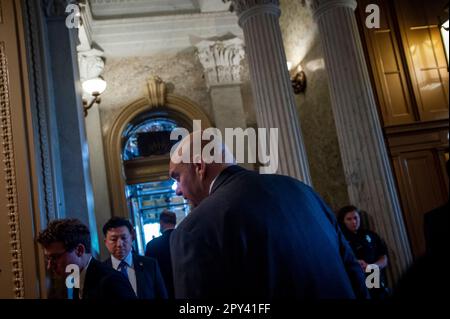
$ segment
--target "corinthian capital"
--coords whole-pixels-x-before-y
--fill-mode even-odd
[[[207,84],[208,87],[217,85],[236,84],[240,84],[240,63],[245,54],[242,40],[236,37],[228,40],[216,41],[203,40],[196,45],[197,49],[197,55],[203,66]]]

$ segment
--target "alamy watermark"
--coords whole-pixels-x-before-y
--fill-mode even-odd
[[[380,269],[378,265],[374,264],[368,264],[366,267],[365,272],[370,274],[366,277],[365,284],[368,289],[376,288],[380,288]]]
[[[376,28],[380,28],[380,9],[378,5],[374,4],[368,4],[365,9],[365,12],[370,14],[366,17],[365,22],[365,24],[367,28],[371,29]]]
[[[79,28],[81,25],[81,13],[80,8],[78,5],[74,4],[70,4],[66,6],[65,12],[69,14],[67,16],[65,21],[66,27],[70,29],[75,28]]]
[[[79,266],[75,264],[70,264],[66,266],[65,272],[70,274],[66,277],[65,281],[66,287],[70,289],[71,288],[80,288],[80,273]]]
[[[207,128],[201,132],[201,120],[193,120],[193,132],[190,139],[185,139],[189,134],[188,130],[184,128],[177,128],[172,131],[169,139],[173,141],[178,141],[172,148],[170,152],[171,161],[175,163],[199,163],[200,160],[206,163],[256,163],[257,161],[261,164],[259,171],[266,174],[275,173],[278,169],[278,155],[279,149],[278,136],[278,128],[258,128],[256,133],[255,129],[251,128],[224,128],[225,137],[224,140],[220,130],[216,128]],[[247,153],[247,162],[245,159]]]

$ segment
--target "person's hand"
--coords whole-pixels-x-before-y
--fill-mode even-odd
[[[358,262],[360,265],[363,271],[364,272],[365,272],[368,265],[364,260],[358,260]]]

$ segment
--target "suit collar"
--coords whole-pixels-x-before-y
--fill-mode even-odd
[[[231,165],[223,170],[218,176],[214,182],[214,184],[212,187],[210,194],[212,194],[222,185],[232,176],[237,173],[243,171],[245,171],[245,169],[237,165]]]
[[[131,253],[133,263],[135,267],[136,272],[138,268],[141,270],[143,269],[143,265],[142,261],[139,260],[139,258],[140,256],[135,253]]]
[[[138,298],[144,294],[146,281],[145,280],[144,266],[143,262],[138,259],[140,259],[138,255],[134,253],[132,253],[132,259],[133,261],[136,278],[137,294]]]
[[[81,273],[80,276],[80,287],[79,294],[83,297],[81,298],[85,299],[88,293],[88,291],[91,287],[92,286],[90,282],[96,277],[98,268],[100,262],[91,256],[90,260],[87,267],[82,270],[85,270],[85,272],[82,279]]]
[[[168,229],[163,232],[162,235],[163,236],[165,236],[170,235],[171,231],[172,233],[175,228],[171,228],[173,229]]]

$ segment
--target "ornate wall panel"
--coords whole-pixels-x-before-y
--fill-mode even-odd
[[[4,183],[6,198],[6,208],[0,209],[8,215],[9,237],[10,251],[14,288],[14,296],[17,298],[24,298],[23,272],[22,257],[20,239],[20,233],[16,182],[14,145],[12,133],[11,116],[11,110],[9,92],[9,87],[8,68],[4,42],[0,42],[0,131],[2,162],[1,166],[4,173]]]

